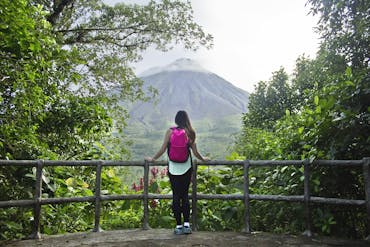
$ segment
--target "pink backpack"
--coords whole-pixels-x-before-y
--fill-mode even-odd
[[[175,127],[171,127],[172,131],[170,138],[170,141],[169,141],[167,150],[169,159],[172,161],[182,163],[187,161],[190,153],[189,150],[189,143],[188,138],[184,129],[179,128]]]

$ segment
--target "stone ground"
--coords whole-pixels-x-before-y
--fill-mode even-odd
[[[153,246],[151,247],[162,246],[178,246],[182,247],[193,246],[199,247],[216,246],[225,246],[229,247],[250,246],[266,247],[275,246],[302,246],[306,247],[317,246],[351,246],[355,247],[370,246],[370,241],[360,240],[349,240],[320,237],[313,237],[309,238],[304,236],[280,235],[268,233],[256,232],[249,234],[238,232],[210,232],[198,231],[188,235],[174,235],[171,229],[152,229],[148,230],[134,229],[129,230],[125,230],[105,231],[97,233],[93,232],[68,234],[51,236],[45,236],[40,240],[21,240],[5,242],[0,242],[0,246],[15,247],[85,247],[90,246],[99,247],[124,247],[128,246],[133,247]]]

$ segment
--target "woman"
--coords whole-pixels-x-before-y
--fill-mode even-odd
[[[191,230],[189,221],[190,215],[190,206],[188,194],[192,171],[192,159],[190,154],[186,162],[179,163],[169,160],[169,175],[171,186],[173,193],[173,202],[172,207],[176,222],[176,227],[174,231],[175,234],[190,234]],[[202,161],[208,161],[208,157],[204,157],[198,152],[195,141],[197,135],[191,125],[189,117],[185,111],[178,111],[175,118],[176,128],[180,129],[184,129],[188,140],[188,144],[195,156]],[[149,157],[145,158],[146,161],[153,162],[157,159],[167,150],[173,128],[169,128],[166,133],[161,147],[154,157]],[[182,224],[182,215],[184,219],[184,224]]]

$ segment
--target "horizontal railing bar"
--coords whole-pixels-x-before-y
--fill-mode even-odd
[[[343,205],[347,205],[362,206],[366,204],[366,201],[364,200],[345,199],[335,198],[317,197],[315,197],[311,196],[310,198],[310,202],[325,204]]]
[[[95,198],[94,196],[86,196],[84,197],[71,197],[53,198],[43,198],[40,203],[41,205],[52,204],[59,204],[75,202],[92,202],[96,199]]]
[[[129,195],[102,195],[101,198],[102,201],[106,201],[123,200],[142,200],[144,198],[143,194],[131,194]]]
[[[43,166],[97,166],[98,164],[102,164],[102,166],[144,166],[144,161],[111,161],[89,160],[75,160],[77,161],[69,160],[64,161],[48,160],[43,160]],[[288,165],[299,166],[303,165],[304,160],[249,160],[250,166],[275,166]],[[314,165],[333,166],[359,166],[363,165],[363,160],[315,160],[310,164]],[[36,160],[0,160],[0,166],[36,166],[38,161]],[[213,160],[207,162],[203,162],[196,160],[194,162],[198,165],[214,166],[225,165],[243,165],[245,161],[240,160],[236,161]],[[163,160],[151,163],[148,164],[151,166],[166,166],[168,162]]]
[[[293,202],[291,201],[298,202],[304,202],[304,196],[302,195],[285,196],[283,195],[268,195],[254,194],[250,194],[250,200],[270,201],[288,201]]]
[[[250,166],[284,166],[289,165],[298,166],[302,166],[304,161],[305,160],[250,160],[249,163]]]
[[[282,166],[289,165],[298,166],[302,166],[305,160],[249,160],[250,166],[279,166],[284,165]],[[323,165],[327,166],[327,165],[350,166],[359,166],[363,165],[363,160],[315,160],[310,164],[317,165]],[[241,160],[233,161],[218,160],[214,160],[206,162],[202,162],[197,160],[193,161],[198,165],[212,166],[235,165],[243,165],[245,161]],[[148,163],[152,166],[167,165],[167,161],[158,161],[153,163]],[[139,165],[144,163],[139,163]]]
[[[249,160],[249,165],[252,166],[267,166],[286,165],[292,165],[299,166],[303,165],[304,160]],[[212,165],[218,166],[218,165],[222,166],[227,165],[240,165],[240,166],[244,165],[245,161],[246,160],[229,161],[219,160],[221,161],[215,160],[211,160],[213,161],[203,162],[196,161],[197,165],[214,166]]]
[[[98,160],[67,160],[63,161],[49,160],[45,160],[43,164],[43,166],[96,166],[102,162]]]
[[[144,166],[144,161],[103,161],[102,164],[102,166]]]
[[[315,197],[311,196],[309,201],[313,203],[327,204],[342,205],[348,205],[361,206],[365,205],[366,201],[365,200],[343,199],[337,198]],[[300,195],[292,196],[274,195],[270,195],[250,194],[250,200],[269,201],[289,201],[302,202],[304,201],[304,197]],[[92,202],[96,199],[93,195],[88,197],[54,198],[44,198],[40,200],[40,205],[55,204],[59,204],[75,202]],[[243,194],[197,194],[197,199],[214,200],[244,200]],[[144,196],[141,194],[132,194],[128,195],[102,195],[101,198],[102,201],[126,200],[142,200]],[[0,208],[12,207],[21,206],[31,206],[35,204],[35,200],[12,200],[8,201],[0,201]],[[149,194],[147,199],[172,199],[172,194]],[[192,199],[191,194],[188,198]]]
[[[218,200],[216,199],[225,200],[243,200],[244,198],[243,194],[211,194],[213,195],[207,194],[199,194],[199,192],[196,196],[198,200],[204,199],[207,200],[211,200],[213,199]]]
[[[309,202],[316,203],[328,204],[341,205],[348,205],[361,206],[365,205],[366,201],[365,200],[343,199],[337,198],[315,197],[310,197]],[[277,195],[266,195],[254,194],[250,194],[249,198],[252,200],[267,201],[287,201],[304,202],[304,196],[302,195],[289,196]],[[242,200],[244,199],[242,194],[238,195],[238,194],[197,194],[197,199],[205,199],[209,200],[211,199],[234,200]]]
[[[243,165],[244,163],[244,161],[238,160],[233,161],[217,160],[213,160],[205,162],[200,161],[196,160],[195,159],[195,163],[198,165],[212,166],[216,166],[237,165]]]
[[[315,160],[311,163],[314,165],[331,166],[361,166],[364,164],[363,160]]]
[[[141,200],[145,197],[144,196],[143,194],[132,194],[128,195],[107,195],[101,196],[101,200],[103,201],[118,200]],[[148,194],[148,199],[172,199],[172,194]],[[191,197],[190,194],[189,197]]]
[[[35,200],[31,199],[32,200],[14,200],[4,201],[0,201],[0,208],[15,207],[24,207],[31,206],[35,204]]]
[[[148,199],[172,199],[172,194],[148,194]],[[189,198],[191,198],[191,195],[189,195]]]
[[[37,166],[38,162],[38,160],[0,160],[0,166]]]
[[[144,161],[109,161],[89,160],[84,160],[82,161],[45,161],[44,166],[98,166],[96,165],[100,164],[103,166],[142,166],[144,165]]]
[[[361,206],[365,205],[365,200],[343,199],[336,198],[314,197],[310,197],[310,202],[317,203],[329,204],[346,205],[350,205]],[[287,201],[304,202],[304,196],[302,195],[287,196],[281,195],[268,195],[254,194],[250,194],[250,200],[271,201]],[[197,196],[198,199],[204,199],[209,200],[213,199],[230,200],[244,200],[243,194],[202,194],[198,193]],[[149,194],[148,197],[150,199],[171,199],[173,195],[167,194],[168,195],[158,194]],[[192,199],[192,195],[190,193],[188,198]]]

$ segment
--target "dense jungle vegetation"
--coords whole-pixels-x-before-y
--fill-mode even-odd
[[[172,42],[182,43],[188,49],[212,46],[212,36],[205,33],[193,20],[190,3],[182,1],[151,1],[145,6],[122,4],[110,7],[97,0],[34,1],[20,0],[2,0],[0,7],[0,159],[38,159],[61,160],[87,159],[124,160],[129,156],[125,136],[126,108],[117,104],[118,98],[108,97],[105,92],[111,88],[118,88],[122,91],[118,97],[133,101],[147,99],[141,88],[142,83],[134,74],[129,64],[140,59],[141,52],[153,45],[164,51],[171,47]],[[294,74],[288,75],[283,68],[273,73],[271,80],[259,82],[250,97],[249,112],[243,115],[243,130],[235,140],[233,151],[226,159],[360,159],[370,156],[370,91],[369,60],[370,2],[363,0],[309,0],[307,4],[311,14],[320,16],[317,30],[321,35],[321,45],[316,58],[302,56],[297,59]],[[362,239],[366,234],[365,209],[347,206],[337,207],[313,205],[313,231],[319,234]],[[302,204],[261,202],[251,201],[252,230],[286,233],[301,233],[304,229]],[[43,181],[43,198],[94,195],[95,169],[83,167],[44,168]],[[311,192],[318,196],[364,199],[362,169],[340,169],[316,168],[311,177]],[[66,232],[88,231],[93,228],[94,206],[88,203],[42,206],[42,234],[58,234]],[[295,195],[303,192],[302,169],[291,167],[252,169],[250,177],[251,193]],[[198,209],[200,220],[198,230],[241,230],[243,226],[243,202],[217,201],[199,201]],[[35,169],[14,167],[0,167],[0,200],[33,199]],[[242,170],[230,167],[216,170],[201,166],[198,176],[198,190],[202,193],[242,193]],[[114,229],[140,227],[143,212],[140,200],[120,202],[105,202],[102,214],[102,229]],[[31,208],[1,208],[0,213],[0,239],[18,239],[31,234],[33,216]],[[142,192],[142,180],[127,183],[128,171],[111,167],[103,168],[103,194],[130,194]],[[150,226],[155,227],[167,227],[174,224],[170,200],[153,200],[150,204]],[[150,181],[150,192],[171,193],[165,168],[152,167]]]

